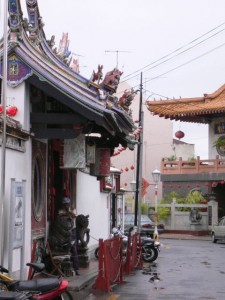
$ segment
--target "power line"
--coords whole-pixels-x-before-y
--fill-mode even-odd
[[[130,76],[139,72],[157,63],[159,63],[157,65],[152,67],[151,69],[156,67],[188,51],[208,40],[223,32],[225,29],[221,29],[221,30],[208,37],[194,45],[183,51],[177,54],[175,54],[184,48],[194,43],[210,33],[214,31],[225,24],[225,22],[214,28],[197,38],[173,51],[157,60],[129,74],[122,78],[128,80],[133,78],[137,75],[130,77]],[[159,62],[163,60],[165,61],[161,62]],[[148,68],[145,72],[149,70]],[[171,57],[169,56],[174,55]]]
[[[176,70],[192,62],[209,54],[210,53],[215,51],[224,46],[225,46],[225,43],[224,43],[220,45],[200,55],[188,61],[186,61],[186,62],[175,67],[152,78],[145,81],[148,82],[154,80],[175,70]]]
[[[157,79],[163,76],[184,66],[189,64],[194,61],[203,57],[217,50],[225,45],[225,43],[222,44],[200,55],[173,68],[156,76],[151,78],[151,79],[145,81],[148,82]],[[204,36],[209,33],[225,24],[225,22],[203,35]],[[199,108],[203,108],[202,106],[194,104],[189,104],[192,105],[194,107]],[[225,29],[222,29],[217,33],[211,36],[210,38],[224,31]],[[172,98],[164,96],[161,97],[167,98],[167,100],[170,99],[172,100]],[[134,88],[134,89],[138,87],[138,85],[136,85],[130,88]],[[180,100],[182,103],[182,100],[176,99],[179,103]],[[198,39],[196,39],[191,42],[187,44],[189,44],[196,40]],[[172,53],[176,52],[178,49],[172,52]],[[202,41],[197,44],[200,44],[204,41]],[[162,96],[161,95],[154,93],[156,95]],[[170,108],[170,110],[174,110],[172,109]],[[166,55],[169,56],[170,54]],[[121,83],[124,82],[123,80]],[[202,37],[201,35],[200,39]],[[158,61],[161,59],[157,60]],[[191,49],[190,47],[189,49]],[[177,54],[176,56],[178,56]]]

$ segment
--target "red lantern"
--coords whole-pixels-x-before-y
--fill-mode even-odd
[[[221,181],[220,183],[221,185],[225,184],[225,181]]]
[[[6,109],[6,113],[7,115],[12,117],[16,115],[18,110],[17,107],[13,106],[8,106]]]
[[[132,165],[130,169],[133,170],[134,170],[134,166]]]
[[[185,136],[184,132],[183,132],[180,130],[175,133],[175,137],[179,139],[179,140]]]
[[[124,186],[127,186],[127,183],[125,181]]]
[[[199,184],[194,185],[197,187],[198,187],[201,185]]]
[[[162,188],[165,188],[167,186],[164,184],[162,184]]]
[[[209,183],[205,183],[205,186],[208,187],[209,185]]]
[[[177,187],[180,188],[183,186],[180,184],[179,183]]]
[[[127,173],[129,171],[128,167],[126,167],[125,170]]]
[[[186,187],[189,188],[190,188],[190,184],[187,184]]]
[[[4,112],[3,111],[3,107],[4,106],[0,105],[0,113]]]
[[[173,188],[173,184],[170,184],[169,187],[172,188]]]
[[[212,182],[212,187],[216,187],[217,186],[217,182]]]

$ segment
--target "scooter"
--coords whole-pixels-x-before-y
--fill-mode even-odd
[[[68,281],[63,279],[62,277],[36,278],[34,276],[35,273],[40,273],[44,271],[45,267],[44,263],[27,263],[27,266],[29,266],[33,269],[32,278],[31,280],[13,280],[9,277],[1,273],[8,273],[8,270],[0,266],[0,281],[2,287],[5,286],[6,290],[16,292],[27,292],[31,295],[31,299],[47,300],[56,299],[68,299],[72,300],[73,298],[67,289],[68,287]]]

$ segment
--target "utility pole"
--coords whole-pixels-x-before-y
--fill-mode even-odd
[[[140,87],[140,93],[139,114],[139,126],[141,126],[142,127],[142,131],[140,133],[138,141],[137,150],[136,172],[136,180],[135,201],[135,211],[134,226],[138,227],[138,232],[140,232],[140,226],[141,210],[140,203],[141,205],[142,189],[142,169],[143,151],[143,110],[142,106],[143,88],[142,78],[142,74],[141,72]]]
[[[130,53],[130,51],[115,50],[105,50],[105,53],[109,53],[112,52],[116,53],[116,67],[118,70],[118,65],[119,61],[118,63],[118,57],[119,53],[123,52],[126,53]]]
[[[5,229],[4,222],[4,212],[5,190],[5,170],[6,148],[6,100],[7,78],[7,56],[8,44],[7,40],[8,36],[8,0],[4,0],[4,10],[3,33],[3,63],[2,61],[3,67],[3,71],[2,88],[1,103],[3,108],[2,127],[2,134],[1,157],[1,175],[0,198],[0,265],[3,265],[4,249],[4,234],[5,236],[4,227]]]

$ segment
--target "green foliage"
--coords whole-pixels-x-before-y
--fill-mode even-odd
[[[158,220],[161,221],[159,220],[164,220],[169,216],[171,212],[170,213],[170,208],[166,207],[158,207]]]
[[[147,203],[141,203],[141,214],[147,215],[148,214],[149,206]]]
[[[172,155],[169,157],[165,157],[164,160],[172,161],[176,161],[177,159],[176,155]]]
[[[222,137],[220,137],[213,143],[213,147],[218,147],[216,148],[225,147],[225,139],[222,135]]]
[[[164,196],[160,202],[159,204],[170,204],[172,203],[174,198],[176,199],[176,203],[181,204],[198,204],[206,202],[205,198],[203,197],[199,191],[194,191],[190,193],[188,193],[186,197],[183,197],[176,192],[174,191],[173,191],[169,194]],[[170,214],[170,208],[166,207],[158,207],[158,220],[165,220]],[[182,208],[177,208],[178,211],[189,211],[192,209],[190,208],[180,207]],[[152,207],[150,208],[154,210],[154,207]]]
[[[193,156],[188,158],[188,161],[195,161],[196,159],[195,155],[193,155]]]
[[[176,199],[176,202],[181,201],[181,202],[184,201],[184,197],[181,197],[177,192],[173,191],[168,195],[166,193],[162,199],[160,203],[163,204],[170,204],[172,203],[174,198]]]

